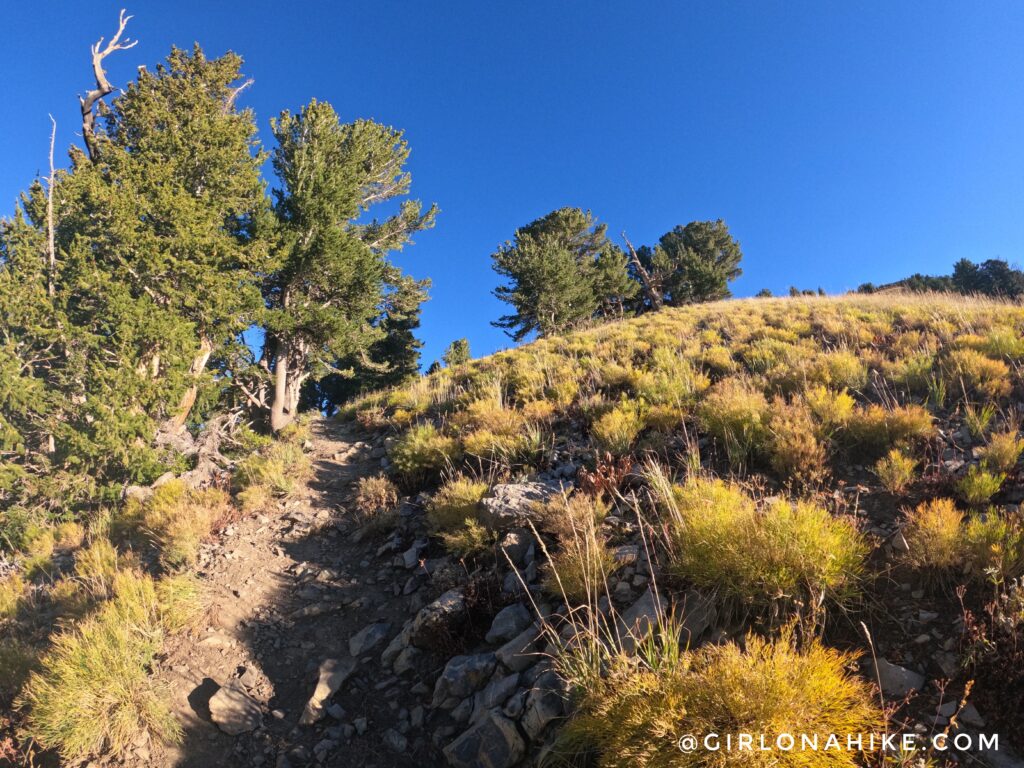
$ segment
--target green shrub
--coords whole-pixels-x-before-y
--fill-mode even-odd
[[[995,415],[996,411],[996,407],[994,403],[988,402],[979,407],[969,403],[965,405],[963,417],[969,432],[976,439],[982,439],[987,432],[992,419]]]
[[[661,500],[668,517],[671,552],[670,570],[700,588],[715,590],[725,598],[744,604],[766,605],[779,598],[815,605],[823,596],[841,602],[856,592],[856,581],[862,570],[868,547],[851,520],[832,517],[826,510],[806,502],[789,503],[779,500],[760,508],[738,485],[701,478],[693,478],[674,488],[669,498]]]
[[[237,490],[242,491],[258,486],[263,487],[270,496],[285,497],[294,494],[311,472],[311,463],[309,458],[304,452],[300,442],[288,442],[276,441],[258,453],[253,454],[242,460],[236,467],[233,479]]]
[[[772,468],[781,478],[809,484],[821,479],[825,473],[826,451],[816,434],[815,424],[809,408],[800,400],[788,403],[780,397],[773,401],[770,418],[770,436],[768,442],[768,451]]]
[[[978,506],[984,504],[999,491],[1006,477],[1003,473],[994,474],[984,469],[979,465],[972,465],[967,472],[956,484],[957,492],[964,501],[973,506]]]
[[[66,760],[74,761],[104,753],[119,757],[148,735],[166,742],[180,740],[181,730],[171,712],[166,691],[150,676],[152,665],[162,649],[165,627],[156,585],[150,577],[125,570],[115,578],[114,595],[97,613],[75,626],[56,635],[51,648],[40,660],[38,672],[32,673],[21,694],[20,705],[26,707],[28,732],[46,748],[57,749]]]
[[[969,517],[963,532],[964,546],[967,552],[966,557],[973,575],[977,578],[986,578],[999,586],[1024,575],[1024,532],[1019,515],[1013,517],[998,514],[996,510],[992,509],[985,513],[977,513]]]
[[[478,521],[481,500],[487,495],[489,488],[487,483],[460,476],[443,484],[428,504],[427,521],[435,532],[450,532],[462,527],[469,520]]]
[[[994,473],[1009,473],[1014,469],[1024,448],[1024,439],[1018,438],[1016,428],[1008,431],[991,435],[987,444],[981,451],[982,462],[987,469]]]
[[[864,408],[856,409],[846,425],[847,436],[855,451],[866,458],[876,459],[882,456],[895,446],[903,446],[918,441],[929,439],[935,435],[935,428],[932,417],[924,407],[915,405],[901,406],[889,409],[875,403]]]
[[[555,752],[572,763],[572,754],[595,753],[598,768],[666,768],[743,765],[752,768],[853,768],[861,763],[857,751],[801,750],[725,751],[725,734],[763,734],[771,742],[781,733],[795,734],[799,746],[801,736],[818,739],[822,745],[834,734],[880,733],[885,721],[869,682],[851,672],[856,657],[824,646],[815,638],[798,647],[790,633],[773,643],[752,634],[747,636],[742,650],[737,644],[706,645],[699,650],[671,657],[656,668],[619,659],[611,660],[609,673],[582,694],[577,713],[562,729]],[[684,732],[702,739],[708,734],[720,734],[722,750],[714,752],[705,750],[681,751],[675,742]]]
[[[643,410],[633,401],[622,401],[611,410],[599,417],[591,426],[591,435],[598,449],[619,456],[629,453],[639,434],[645,426]]]
[[[459,453],[458,442],[453,438],[443,435],[431,424],[422,424],[411,428],[400,437],[392,447],[390,452],[392,464],[397,472],[410,484],[429,480],[435,478],[458,459]]]
[[[941,570],[954,568],[963,564],[965,558],[961,526],[963,516],[950,499],[936,499],[921,504],[906,514],[902,534],[907,545],[906,560],[915,567]]]
[[[994,360],[975,350],[970,348],[952,350],[943,362],[943,368],[946,379],[954,386],[954,390],[958,392],[962,388],[968,391],[984,395],[990,398],[996,398],[1008,395],[1012,387],[1009,369],[1006,363],[1000,360]]]
[[[398,504],[398,489],[390,479],[383,475],[361,477],[358,482],[358,487],[355,502],[356,509],[361,519],[365,522],[374,520],[395,510]]]
[[[762,392],[754,388],[748,381],[737,378],[727,378],[713,386],[701,403],[698,413],[700,422],[705,431],[724,446],[731,464],[740,465],[764,445],[768,432],[768,404]]]
[[[884,487],[891,493],[899,494],[912,484],[915,478],[917,462],[898,448],[894,448],[884,457],[875,464],[875,473]]]

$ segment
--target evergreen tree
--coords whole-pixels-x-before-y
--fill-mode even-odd
[[[445,366],[450,368],[467,363],[471,358],[469,342],[467,338],[463,338],[452,341],[446,349],[442,357]]]
[[[334,369],[333,362],[363,355],[386,335],[386,331],[375,324],[392,268],[385,255],[404,246],[415,232],[434,225],[435,206],[423,213],[419,203],[406,200],[396,214],[382,221],[359,224],[360,216],[374,205],[406,194],[411,178],[403,169],[409,150],[400,132],[366,119],[343,125],[330,105],[313,101],[296,114],[285,111],[271,125],[278,144],[272,155],[275,172],[283,187],[275,192],[274,218],[262,233],[274,254],[274,265],[263,286],[265,340],[261,364],[268,375],[264,382],[270,394],[255,401],[269,404],[271,429],[279,430],[295,419],[305,381],[318,379]]]
[[[728,284],[743,273],[739,266],[742,255],[739,245],[731,236],[725,223],[719,220],[691,222],[684,226],[679,226],[662,236],[654,249],[642,248],[637,251],[641,263],[663,295],[664,303],[673,306],[718,300],[731,296]]]
[[[637,286],[628,279],[625,255],[607,238],[606,225],[598,224],[592,214],[577,208],[561,208],[517,230],[512,241],[505,242],[492,256],[493,269],[509,282],[494,289],[495,296],[513,306],[515,313],[501,317],[494,325],[504,329],[517,341],[535,332],[541,336],[562,332],[593,318],[620,313],[625,302],[637,292]]]

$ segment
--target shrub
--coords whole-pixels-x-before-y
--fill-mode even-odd
[[[787,403],[781,398],[776,398],[772,405],[768,449],[772,469],[783,478],[807,484],[819,480],[825,474],[826,451],[816,435],[814,422],[809,408],[801,401]]]
[[[606,578],[619,566],[600,531],[600,524],[609,509],[600,501],[582,493],[576,493],[567,498],[558,497],[549,502],[539,513],[542,527],[555,534],[560,548],[549,555],[549,561],[545,569],[544,586],[550,594],[564,597],[570,604],[584,602],[593,605],[606,590]]]
[[[427,519],[434,532],[450,532],[462,527],[469,521],[479,522],[480,503],[490,489],[487,483],[460,476],[445,483],[436,493],[428,506]]]
[[[935,433],[935,427],[931,416],[925,408],[916,405],[900,406],[890,410],[873,403],[865,408],[857,409],[847,423],[847,435],[854,449],[860,454],[868,458],[877,459],[886,453],[893,447],[931,438]]]
[[[721,734],[723,747],[726,734],[748,733],[763,734],[770,743],[782,732],[817,739],[823,745],[833,734],[876,733],[885,722],[870,685],[850,670],[856,657],[825,647],[815,638],[798,647],[789,631],[773,643],[750,633],[745,640],[745,651],[733,643],[705,646],[697,651],[681,654],[656,668],[619,659],[613,660],[609,674],[583,693],[577,714],[563,727],[557,749],[559,753],[597,752],[596,765],[602,768],[660,768],[740,764],[754,768],[799,768],[854,767],[861,763],[856,751],[777,750],[736,752],[680,751],[675,742],[680,733]]]
[[[706,432],[722,443],[732,464],[740,465],[755,451],[762,447],[767,436],[768,404],[763,394],[747,381],[739,378],[728,378],[714,385],[703,400],[699,409],[699,420]]]
[[[194,563],[201,543],[211,532],[216,524],[228,516],[230,512],[230,499],[226,493],[218,489],[212,488],[202,490],[190,489],[181,480],[173,480],[157,488],[145,505],[142,522],[146,534],[159,551],[162,562],[169,567],[178,567]]]
[[[961,385],[964,389],[995,398],[1008,395],[1012,387],[1007,364],[1000,360],[994,360],[975,350],[967,348],[952,350],[943,362],[943,368],[947,379],[959,389]]]
[[[906,542],[908,550],[906,556],[907,562],[916,567],[934,569],[949,569],[962,565],[964,558],[964,551],[962,546],[961,527],[962,515],[951,499],[935,499],[918,505],[915,509],[906,513],[902,534]]]
[[[863,361],[852,351],[844,349],[830,352],[822,356],[822,363],[826,372],[829,384],[837,388],[859,390],[863,389],[867,383],[867,368]]]
[[[86,548],[79,550],[75,557],[75,576],[91,599],[104,600],[111,596],[115,579],[119,570],[117,552],[108,539],[98,537]]]
[[[991,403],[986,403],[979,407],[970,404],[966,404],[964,410],[964,423],[967,427],[969,432],[975,439],[979,439],[983,438],[989,427],[989,425],[996,412],[995,404]]]
[[[356,508],[362,520],[369,521],[394,510],[398,503],[398,489],[386,476],[382,475],[363,477],[359,479],[355,503]]]
[[[121,572],[115,580],[114,596],[94,615],[55,636],[51,649],[41,658],[39,671],[32,673],[20,697],[20,705],[28,707],[27,721],[32,736],[47,748],[57,749],[65,759],[72,761],[104,752],[120,757],[148,734],[166,742],[180,739],[181,731],[169,708],[165,691],[150,675],[154,659],[161,650],[165,629],[156,586],[150,577],[132,572]]]
[[[963,539],[971,572],[978,578],[986,578],[1000,586],[1024,575],[1024,534],[1019,517],[1000,516],[993,508],[986,513],[973,514],[968,520],[963,532]]]
[[[0,647],[0,698],[12,697],[18,693],[37,664],[38,653],[32,646],[15,637],[4,637]]]
[[[15,618],[25,598],[27,587],[19,572],[13,572],[0,581],[0,620],[8,618]]]
[[[661,501],[668,516],[671,550],[671,570],[700,588],[716,590],[726,598],[762,606],[780,598],[814,604],[823,596],[840,602],[852,594],[869,548],[851,521],[833,517],[825,510],[810,503],[777,501],[759,510],[754,502],[739,486],[718,480],[692,478],[684,485],[675,487],[670,497]]]
[[[461,558],[467,558],[485,551],[492,547],[496,538],[496,534],[476,520],[468,517],[462,523],[451,529],[442,531],[439,535],[446,549]]]
[[[819,423],[819,434],[826,436],[831,435],[834,430],[845,425],[853,415],[854,409],[854,398],[844,390],[832,390],[824,386],[817,386],[806,389],[804,396],[805,400],[812,413]]]
[[[999,491],[1006,476],[1002,473],[994,474],[978,465],[972,465],[964,476],[957,482],[956,487],[958,493],[964,501],[973,506],[978,506],[984,504]]]
[[[598,418],[591,426],[591,435],[598,449],[620,456],[629,453],[637,437],[644,427],[644,416],[640,407],[635,402],[622,401],[611,410]]]
[[[311,472],[310,458],[305,454],[299,442],[289,442],[275,441],[268,447],[243,459],[236,467],[233,479],[237,489],[241,491],[257,486],[263,486],[272,496],[285,497],[291,495]]]
[[[1005,432],[992,434],[987,445],[981,451],[981,458],[985,467],[993,473],[1009,473],[1015,468],[1021,453],[1024,449],[1024,439],[1018,438],[1016,429]]]
[[[891,493],[900,494],[914,481],[917,463],[912,457],[908,456],[900,449],[894,448],[884,457],[875,464],[875,472],[883,486]]]
[[[458,458],[459,449],[456,439],[441,434],[432,424],[423,424],[411,428],[400,437],[391,448],[391,459],[396,471],[410,484],[435,478]]]

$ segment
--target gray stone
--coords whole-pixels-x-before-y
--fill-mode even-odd
[[[715,602],[710,596],[704,595],[694,589],[686,590],[681,609],[682,613],[680,641],[687,647],[694,647],[699,644],[699,639],[707,629],[713,625],[717,618],[717,610]]]
[[[502,539],[500,543],[500,547],[515,566],[520,567],[524,566],[526,555],[533,543],[533,536],[528,530],[520,528],[507,532]]]
[[[504,644],[495,654],[498,660],[506,667],[515,672],[523,671],[537,660],[539,632],[536,626],[531,625],[516,637]]]
[[[957,720],[965,725],[977,728],[985,727],[986,722],[972,703],[968,703],[961,711]]]
[[[309,725],[322,719],[326,702],[332,697],[356,668],[356,661],[352,659],[326,659],[319,665],[319,672],[318,683],[299,720],[300,725]]]
[[[408,744],[406,737],[393,728],[389,728],[384,733],[382,738],[383,742],[388,749],[397,754],[402,754],[406,752]]]
[[[494,653],[483,653],[472,655],[456,656],[449,661],[435,685],[432,702],[432,706],[437,707],[451,697],[461,698],[468,696],[481,687],[494,671],[497,663]]]
[[[260,706],[244,689],[236,680],[229,680],[209,699],[209,707],[211,718],[220,730],[230,735],[237,735],[254,730],[261,724],[262,716]]]
[[[561,717],[564,712],[565,697],[564,686],[561,680],[554,671],[547,671],[537,681],[534,687],[528,694],[522,725],[525,732],[531,740],[536,740],[550,722]]]
[[[485,639],[489,643],[503,643],[515,637],[531,624],[532,620],[531,614],[523,604],[516,603],[502,609],[495,617]]]
[[[358,657],[370,652],[386,640],[387,636],[390,631],[391,625],[386,622],[379,622],[369,625],[354,635],[349,640],[349,652],[354,657]]]
[[[410,627],[409,642],[418,647],[427,648],[439,633],[443,633],[452,630],[454,626],[463,620],[466,614],[466,606],[464,596],[460,590],[454,589],[446,592],[418,612]]]
[[[423,655],[423,651],[412,646],[408,646],[401,651],[395,660],[393,666],[393,671],[397,674],[403,674],[415,669]]]
[[[619,632],[623,650],[627,653],[633,653],[639,643],[646,639],[659,623],[660,617],[664,616],[668,606],[665,598],[659,594],[656,599],[653,590],[647,590],[619,619]]]
[[[542,504],[563,491],[560,484],[531,481],[522,483],[499,484],[494,486],[490,495],[482,501],[484,519],[491,527],[499,530],[512,527],[521,527],[528,521],[535,517],[534,510],[538,503]]]
[[[526,746],[514,723],[498,711],[493,711],[462,734],[443,750],[446,759],[452,768],[512,768],[525,754]]]
[[[493,678],[482,691],[477,692],[474,698],[472,714],[470,718],[471,722],[475,722],[490,710],[501,706],[512,694],[516,690],[520,676],[517,672],[506,676]]]
[[[876,667],[879,682],[884,693],[891,696],[901,697],[919,689],[924,685],[925,678],[917,672],[892,664],[884,659],[879,659]]]
[[[639,555],[639,545],[635,544],[628,544],[617,547],[613,554],[614,561],[623,566],[629,565],[637,562]]]

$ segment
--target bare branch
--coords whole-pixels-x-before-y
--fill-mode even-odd
[[[55,246],[53,200],[53,193],[55,177],[54,162],[54,150],[57,125],[55,119],[50,115],[52,126],[49,153],[49,176],[47,184],[47,235],[48,239],[47,248],[47,289],[49,298],[53,298],[55,294],[56,252]]]
[[[114,51],[132,49],[139,41],[121,38],[131,17],[123,8],[120,12],[118,30],[107,45],[103,47],[104,38],[100,38],[91,48],[91,59],[96,88],[86,92],[85,96],[79,98],[81,107],[83,134],[90,159],[95,159],[95,146],[94,129],[96,116],[94,108],[98,102],[114,90],[106,76],[103,66],[103,60]]]
[[[624,230],[622,236],[627,246],[630,253],[630,259],[640,278],[645,293],[652,306],[652,309],[658,310],[662,305],[662,298],[659,293],[654,288],[649,274],[642,264],[634,247],[628,238]]]
[[[235,88],[231,89],[231,93],[225,103],[223,112],[228,113],[233,108],[235,101],[240,93],[254,83],[254,79],[250,78]]]

